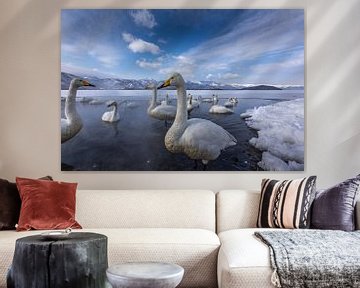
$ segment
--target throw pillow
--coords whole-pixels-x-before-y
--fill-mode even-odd
[[[348,179],[327,189],[318,191],[316,194],[312,207],[311,228],[318,229],[353,231],[355,228],[355,211],[356,197],[359,190],[360,182],[360,174],[354,178]]]
[[[36,229],[34,230],[49,229],[81,228],[80,224],[75,219],[75,198],[77,183],[70,183],[42,180],[38,180],[16,177],[16,183],[19,190],[20,196],[22,202],[17,230],[18,231]]]
[[[21,200],[19,194],[16,184],[8,181],[4,179],[0,179],[0,230],[15,230],[15,226],[18,222],[21,204]],[[46,176],[39,179],[43,179],[52,180],[51,176]]]
[[[311,176],[302,179],[286,180],[282,181],[267,179],[263,179],[261,186],[261,195],[257,223],[257,227],[270,228],[309,228],[309,215],[311,203],[314,198],[315,190],[316,176]]]
[[[0,230],[8,230],[15,229],[15,225],[18,221],[21,203],[20,197],[17,189],[16,184],[0,178]]]

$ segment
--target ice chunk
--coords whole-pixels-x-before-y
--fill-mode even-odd
[[[281,102],[272,105],[257,107],[248,110],[239,116],[245,119],[248,126],[254,129],[258,130],[258,137],[250,139],[250,144],[262,151],[266,151],[269,153],[263,153],[262,158],[258,165],[265,170],[274,170],[278,171],[295,170],[304,170],[304,98],[294,100]]]
[[[304,164],[301,164],[294,161],[290,161],[286,162],[268,152],[263,152],[262,155],[262,159],[258,164],[259,167],[265,170],[278,171],[303,171],[304,169]]]

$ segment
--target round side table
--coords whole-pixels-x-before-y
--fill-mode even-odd
[[[46,239],[40,235],[30,236],[16,239],[14,258],[7,277],[7,288],[31,287],[42,288],[93,288],[104,287],[106,283],[106,270],[108,266],[107,255],[107,237],[101,234],[84,232],[74,232],[69,234],[67,238],[59,240]]]
[[[109,267],[106,272],[108,280],[114,288],[174,288],[178,286],[183,278],[184,270],[181,266],[175,264],[158,262],[136,262],[132,263],[119,264]]]

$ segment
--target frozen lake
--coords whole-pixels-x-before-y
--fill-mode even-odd
[[[83,128],[75,137],[61,145],[61,154],[62,170],[93,171],[194,171],[194,161],[181,154],[173,154],[166,150],[164,143],[164,138],[168,129],[163,122],[152,118],[146,113],[152,93],[150,90],[78,90],[78,95],[77,109],[83,121]],[[210,162],[207,168],[208,171],[253,171],[261,169],[257,164],[261,159],[261,152],[249,143],[250,138],[257,137],[257,132],[247,126],[245,120],[241,118],[240,114],[251,108],[268,105],[287,100],[292,100],[304,97],[303,90],[187,90],[196,98],[201,95],[203,99],[215,94],[219,96],[219,104],[221,105],[230,97],[237,97],[239,102],[234,108],[234,114],[222,115],[210,114],[209,109],[213,104],[204,102],[190,113],[190,118],[202,118],[210,120],[221,126],[232,134],[238,141],[237,145],[229,148],[221,154],[217,160]],[[119,107],[120,121],[116,123],[106,123],[101,120],[102,114],[108,110],[105,101],[114,100],[119,103],[125,101]],[[171,105],[176,105],[176,90],[159,90],[158,95],[158,101],[163,100],[168,92],[171,100]],[[96,100],[98,104],[91,104],[87,102],[89,98]],[[64,101],[61,102],[62,117],[64,117]],[[66,96],[67,91],[63,90],[60,95]],[[203,169],[199,164],[197,170]]]

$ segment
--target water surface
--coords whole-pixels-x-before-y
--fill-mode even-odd
[[[164,122],[150,117],[147,113],[147,109],[152,92],[147,90],[78,90],[78,100],[87,100],[91,97],[100,104],[91,104],[87,102],[77,102],[77,109],[83,120],[83,128],[76,136],[61,145],[61,154],[62,170],[93,171],[187,171],[202,170],[203,166],[199,164],[196,168],[194,161],[182,154],[172,154],[165,148],[164,137],[170,125],[166,126]],[[257,136],[257,132],[247,126],[245,122],[239,115],[248,109],[257,106],[269,105],[280,101],[296,99],[303,96],[303,91],[293,90],[268,90],[264,91],[256,90],[252,91],[244,90],[188,90],[196,98],[200,95],[204,98],[217,94],[220,99],[219,104],[223,104],[229,97],[237,97],[240,101],[234,108],[234,113],[227,115],[215,115],[208,112],[213,103],[201,103],[200,107],[190,113],[190,118],[202,118],[210,120],[221,126],[235,136],[238,142],[236,146],[231,147],[221,153],[218,159],[209,163],[206,168],[209,171],[234,171],[238,170],[247,171],[260,170],[257,164],[261,159],[261,152],[249,144],[250,139]],[[116,123],[106,123],[101,120],[102,115],[107,109],[105,102],[111,99],[123,104],[119,105],[120,121]],[[158,100],[162,100],[168,92],[171,100],[171,105],[176,105],[176,90],[161,90],[158,94]],[[64,104],[62,100],[61,109],[64,118]],[[62,91],[62,96],[66,95],[67,91]]]

